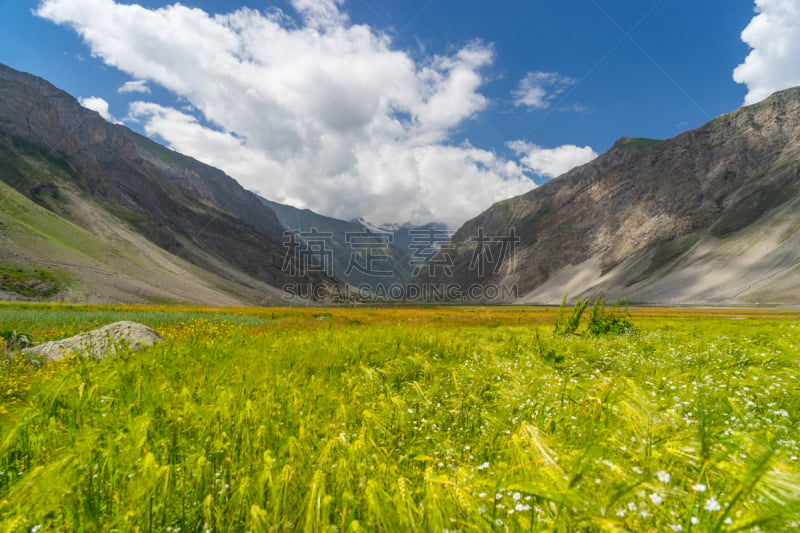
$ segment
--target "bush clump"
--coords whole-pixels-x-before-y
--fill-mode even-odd
[[[0,262],[0,290],[10,291],[29,298],[47,298],[58,293],[61,287],[57,279],[49,272],[41,268],[29,268],[6,262]]]
[[[608,334],[631,334],[637,331],[630,319],[627,300],[622,308],[619,298],[614,307],[608,310],[604,299],[597,297],[589,314],[589,319],[585,330],[586,334],[593,336]],[[567,317],[565,310],[567,295],[565,295],[559,310],[554,326],[554,334],[558,336],[567,336],[576,334],[580,326],[581,319],[588,305],[589,298],[577,301]]]
[[[0,350],[5,352],[21,350],[31,346],[33,343],[31,335],[10,330],[0,331]]]
[[[587,330],[590,335],[597,336],[605,334],[631,334],[637,331],[630,319],[630,315],[628,309],[627,298],[625,303],[624,310],[620,305],[620,300],[618,299],[615,306],[609,311],[607,311],[604,299],[596,298],[589,316],[589,321],[587,325]]]

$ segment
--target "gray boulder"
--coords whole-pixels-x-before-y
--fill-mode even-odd
[[[58,360],[65,356],[81,354],[92,359],[101,359],[116,353],[120,349],[128,348],[137,351],[165,341],[155,330],[145,325],[129,321],[121,321],[62,340],[46,342],[25,350],[28,354],[41,356],[48,360]]]

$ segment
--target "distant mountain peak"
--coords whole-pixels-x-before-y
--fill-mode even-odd
[[[393,233],[399,230],[404,224],[390,223],[378,224],[372,223],[367,220],[363,217],[359,217],[353,221],[360,225],[365,229],[371,232],[378,233]]]
[[[402,222],[404,223],[385,223],[379,224],[370,222],[365,217],[359,217],[353,221],[366,229],[373,232],[394,233],[401,231],[406,231],[431,228],[438,230],[448,230],[447,225],[439,222],[433,221],[422,223]]]

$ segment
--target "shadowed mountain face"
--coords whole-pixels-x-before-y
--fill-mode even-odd
[[[286,231],[297,233],[298,238],[314,239],[329,252],[331,271],[334,277],[367,298],[371,295],[378,298],[392,287],[407,284],[411,278],[415,268],[425,267],[427,257],[417,252],[430,246],[430,230],[445,241],[450,234],[444,224],[432,223],[416,226],[409,224],[391,224],[376,226],[362,219],[355,221],[345,221],[321,215],[307,209],[300,209],[261,198],[262,202],[273,210]]]
[[[329,260],[329,271],[338,280],[365,293],[372,292],[378,285],[402,284],[408,281],[411,270],[408,264],[408,256],[394,245],[394,235],[378,232],[369,232],[360,223],[341,220],[321,215],[307,209],[299,209],[261,198],[261,201],[275,212],[286,231],[296,233],[297,239],[305,241],[307,246],[314,246],[313,240],[322,247]]]
[[[121,126],[109,124],[96,113],[84,108],[71,96],[39,78],[0,65],[0,180],[30,201],[64,221],[108,241],[112,233],[140,236],[162,250],[164,261],[192,271],[191,278],[200,277],[224,303],[281,301],[275,288],[290,283],[328,283],[332,281],[315,273],[293,276],[285,267],[286,251],[281,240],[283,229],[273,211],[223,172],[165,148]],[[0,241],[0,254],[8,260],[36,265],[48,254],[45,245],[33,250],[18,239]],[[141,293],[150,297],[214,303],[218,299],[186,294],[164,294],[152,288],[152,274],[142,280]],[[142,301],[135,288],[126,287],[111,300]],[[93,257],[98,269],[119,270],[118,266],[101,257]],[[2,222],[18,230],[19,218]],[[37,233],[52,237],[48,228],[37,228]],[[66,277],[83,278],[74,268]],[[59,265],[59,257],[49,257],[50,263]],[[17,198],[24,213],[23,198]]]
[[[520,302],[558,303],[566,292],[572,300],[582,296],[630,297],[632,301],[655,303],[715,304],[800,303],[800,137],[800,88],[780,92],[760,103],[717,118],[702,127],[665,141],[622,138],[604,155],[524,195],[498,203],[460,228],[454,237],[449,255],[454,267],[453,277],[438,276],[437,282],[449,281],[465,288],[473,284],[515,287]],[[512,227],[518,239],[511,254],[501,250],[503,236],[509,236]],[[499,259],[503,261],[479,272],[477,265]]]

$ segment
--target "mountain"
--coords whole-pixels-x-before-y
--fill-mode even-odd
[[[301,238],[321,240],[330,253],[333,277],[364,293],[371,293],[382,296],[388,293],[388,288],[394,285],[404,285],[409,281],[413,272],[413,263],[409,246],[409,227],[394,224],[374,225],[362,219],[347,221],[321,215],[307,209],[300,209],[261,198],[262,202],[273,210],[286,231],[297,232]],[[316,237],[311,234],[312,230],[319,233]]]
[[[94,112],[82,107],[74,98],[40,78],[0,65],[0,273],[0,296],[25,293],[23,286],[36,285],[37,275],[61,289],[54,294],[49,288],[38,296],[76,301],[119,302],[176,301],[215,304],[286,303],[281,287],[299,283],[331,285],[334,281],[318,273],[293,272],[285,266],[297,263],[282,241],[282,228],[275,213],[223,172],[159,145],[119,125],[110,124]]]
[[[414,254],[414,250],[419,249],[422,244],[429,245],[434,248],[449,240],[449,235],[452,233],[444,223],[432,222],[425,224],[418,224],[406,223],[374,224],[361,217],[355,221],[369,231],[389,233],[393,235],[393,245],[405,254],[410,256]]]
[[[372,296],[392,300],[402,299],[399,286],[405,286],[412,278],[416,269],[423,269],[438,249],[439,243],[448,241],[450,233],[443,224],[433,223],[419,225],[409,224],[373,224],[363,218],[347,221],[321,215],[308,209],[301,209],[262,198],[262,202],[273,210],[286,231],[295,232],[300,237],[315,240],[329,250],[332,261],[332,273],[335,278],[344,282],[351,288],[359,289],[358,295],[368,299]]]
[[[602,156],[521,196],[497,203],[461,227],[443,254],[453,266],[452,277],[440,273],[417,282],[453,283],[463,292],[471,286],[479,287],[473,294],[486,300],[499,293],[505,300],[528,303],[558,303],[567,292],[571,300],[598,295],[611,299],[628,296],[634,302],[661,304],[742,305],[763,304],[798,304],[800,295],[800,87],[777,93],[760,103],[726,114],[697,129],[664,141],[623,138]]]

